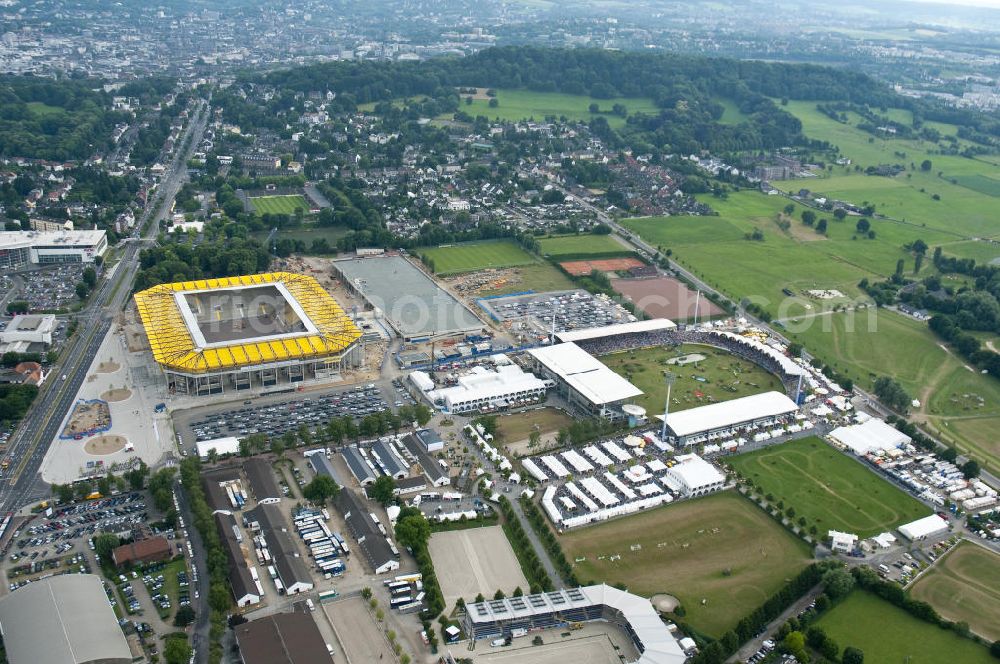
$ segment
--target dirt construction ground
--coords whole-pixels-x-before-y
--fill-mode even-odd
[[[108,404],[103,402],[85,403],[76,403],[68,422],[61,435],[69,436],[108,426],[111,420]]]
[[[471,602],[479,593],[491,597],[499,589],[509,595],[517,586],[527,593],[529,587],[513,551],[500,526],[487,527],[436,533],[431,536],[429,549],[440,584],[446,607],[451,607],[459,597]]]
[[[350,664],[366,664],[379,661],[390,662],[394,661],[394,656],[388,645],[386,638],[381,632],[376,623],[373,615],[369,610],[364,599],[359,595],[346,599],[321,605],[332,625]]]

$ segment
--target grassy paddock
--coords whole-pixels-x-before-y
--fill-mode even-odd
[[[300,208],[304,214],[308,214],[310,209],[310,205],[302,195],[278,195],[270,196],[254,197],[250,199],[256,213],[261,215],[266,213],[275,214],[283,214],[294,215],[296,208]]]
[[[864,651],[866,662],[885,664],[900,662],[911,664],[990,664],[996,662],[986,648],[949,631],[919,620],[897,607],[868,592],[856,590],[842,602],[821,617],[817,624],[843,648],[851,645]]]
[[[702,345],[684,344],[676,348],[652,348],[616,353],[600,358],[605,364],[643,390],[644,395],[636,400],[650,415],[663,412],[666,390],[663,374],[668,369],[678,377],[672,391],[671,412],[774,390],[783,391],[780,379],[758,366],[720,349]],[[696,363],[668,365],[666,360],[695,354],[706,356]]]
[[[536,261],[534,257],[512,241],[501,240],[480,242],[464,243],[421,250],[421,254],[431,259],[434,264],[435,273],[439,275],[457,274],[491,268],[504,268],[531,264]]]
[[[782,500],[786,508],[795,508],[795,518],[804,517],[807,521],[806,527],[814,525],[822,537],[831,529],[854,533],[862,537],[868,537],[896,526],[930,514],[930,509],[853,460],[816,437],[810,437],[729,458],[728,462],[745,477],[751,480],[766,494],[772,494],[775,501]]]
[[[489,99],[474,99],[471,105],[465,103],[464,96],[459,108],[473,117],[480,115],[514,122],[527,119],[544,120],[546,116],[565,117],[571,120],[588,121],[596,117],[605,117],[612,128],[624,126],[625,118],[609,113],[615,103],[624,105],[629,115],[640,112],[656,116],[660,112],[651,99],[638,98],[597,99],[587,96],[524,90],[498,89],[496,95],[498,106],[494,108],[489,108]],[[591,114],[589,108],[592,103],[597,103],[602,114]]]
[[[971,542],[961,543],[940,560],[911,587],[909,592],[912,597],[929,603],[943,616],[949,620],[968,623],[973,631],[991,641],[1000,639],[1000,555]]]
[[[624,254],[632,254],[630,250],[615,240],[609,235],[601,235],[586,234],[582,235],[571,235],[542,238],[539,241],[541,253],[556,258],[563,256],[579,256],[591,254],[600,254],[604,255],[616,252]]]
[[[568,561],[585,558],[574,565],[581,582],[624,583],[631,591],[648,597],[658,593],[669,593],[678,598],[686,610],[686,620],[701,632],[719,637],[801,571],[809,563],[809,553],[805,545],[741,495],[728,491],[674,505],[670,505],[606,523],[570,531],[560,536]],[[610,561],[611,556],[621,556],[620,560]]]

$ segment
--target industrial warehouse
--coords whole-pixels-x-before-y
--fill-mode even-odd
[[[530,631],[565,627],[572,624],[598,621],[617,625],[628,635],[640,655],[634,664],[680,664],[687,660],[687,656],[679,641],[661,619],[648,599],[602,584],[469,604],[465,620],[466,631],[475,640],[522,636]]]
[[[233,391],[260,389],[312,380],[334,380],[346,368],[357,366],[361,362],[360,331],[338,303],[311,276],[277,272],[247,276],[163,284],[135,294],[135,300],[154,358],[165,374],[170,394],[212,395]]]

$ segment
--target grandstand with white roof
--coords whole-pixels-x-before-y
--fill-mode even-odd
[[[679,640],[660,618],[648,599],[602,584],[468,604],[465,620],[465,632],[474,640],[491,639],[511,637],[514,630],[536,630],[568,627],[572,624],[590,622],[604,622],[616,625],[630,637],[639,654],[633,664],[682,664],[688,657]]]
[[[557,391],[567,402],[583,411],[589,416],[602,417],[612,420],[622,419],[628,416],[623,408],[644,392],[623,377],[617,374],[599,360],[572,342],[528,350],[533,363],[532,370],[543,378],[555,381]]]

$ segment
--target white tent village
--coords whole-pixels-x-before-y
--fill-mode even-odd
[[[833,441],[857,455],[862,456],[876,450],[888,450],[898,448],[911,442],[911,438],[880,419],[872,418],[862,423],[839,427],[830,432],[829,436]]]

